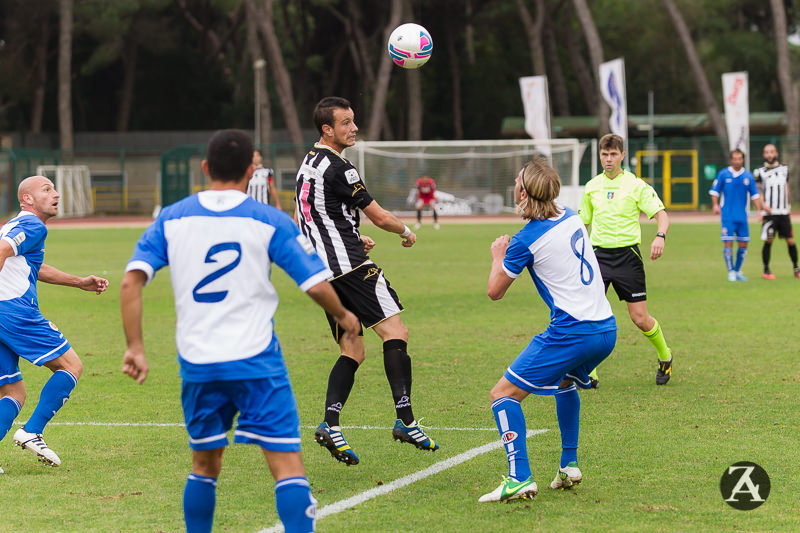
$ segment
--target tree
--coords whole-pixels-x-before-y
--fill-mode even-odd
[[[516,2],[527,37],[533,65],[533,71],[534,75],[546,75],[546,70],[544,52],[542,42],[542,35],[545,16],[544,0],[535,0],[535,18],[531,16],[527,6],[525,0],[516,0]]]
[[[69,159],[74,148],[74,143],[71,98],[71,69],[73,25],[73,0],[59,0],[59,46],[58,69],[58,106],[60,141],[60,147]]]
[[[386,99],[390,80],[392,72],[393,64],[388,54],[380,54],[378,74],[376,78],[375,88],[369,115],[366,136],[368,140],[377,140],[384,121]],[[383,37],[383,43],[388,42],[391,33],[399,24],[401,19],[403,6],[401,0],[392,0],[390,16],[388,21],[384,28]]]
[[[257,13],[254,2],[246,2],[246,24],[248,52],[252,62],[255,76],[254,89],[255,102],[259,107],[256,119],[261,121],[255,124],[257,142],[262,146],[270,144],[272,140],[272,125],[269,95],[266,83],[266,62],[263,56],[263,51],[256,24]]]
[[[785,156],[793,160],[793,169],[795,176],[800,175],[800,132],[800,113],[798,109],[800,97],[800,85],[792,79],[792,75],[787,36],[787,22],[783,0],[770,0],[774,24],[777,54],[777,75],[786,111],[787,125],[787,134],[790,138],[790,147]],[[799,187],[794,187],[795,191]]]
[[[665,6],[676,29],[685,52],[699,92],[703,100],[716,135],[721,141],[723,152],[728,153],[728,142],[727,131],[724,124],[723,119],[712,93],[707,77],[698,56],[695,46],[683,17],[673,0],[663,0]]]
[[[259,6],[255,6],[254,0],[244,0],[249,5],[248,9],[256,8],[258,28],[265,43],[268,61],[274,80],[279,101],[283,112],[286,125],[291,142],[296,145],[302,146],[304,142],[296,107],[292,86],[291,77],[283,59],[282,52],[275,30],[273,12],[273,0],[267,0]]]
[[[603,63],[603,52],[602,43],[591,13],[585,0],[573,0],[573,5],[582,28],[586,39],[593,69],[593,79],[596,81],[595,85],[599,90],[599,68],[601,63]],[[610,111],[607,105],[601,98],[597,98],[597,106],[595,112],[598,118],[599,124],[599,133],[602,134],[609,131],[609,121]]]

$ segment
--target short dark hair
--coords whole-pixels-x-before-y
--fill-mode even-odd
[[[206,150],[206,160],[211,178],[218,181],[237,181],[244,177],[249,167],[252,163],[254,148],[250,137],[245,131],[234,129],[219,130],[211,137]]]
[[[334,126],[334,110],[338,108],[347,110],[352,107],[350,102],[345,98],[333,96],[321,98],[315,107],[313,115],[314,123],[317,128],[321,136],[323,132],[322,126],[327,125]]]
[[[729,154],[729,156],[731,159],[734,153],[738,153],[741,154],[742,157],[745,158],[745,154],[742,149],[736,148],[732,150],[731,150]]]
[[[605,135],[600,139],[598,144],[600,149],[616,149],[623,153],[624,149],[624,141],[621,136],[614,134],[608,134]]]

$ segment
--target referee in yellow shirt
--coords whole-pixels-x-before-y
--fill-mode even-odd
[[[672,354],[657,320],[648,314],[646,302],[646,284],[643,260],[639,248],[641,242],[640,211],[657,221],[658,230],[650,248],[650,260],[656,260],[662,255],[669,226],[669,219],[662,202],[653,188],[644,181],[621,167],[625,153],[623,140],[619,135],[609,134],[602,137],[599,142],[599,154],[603,172],[587,183],[580,202],[579,215],[590,230],[591,239],[606,288],[613,286],[620,300],[626,301],[630,318],[654,346],[658,356],[658,368],[656,374],[656,385],[664,385],[670,380],[672,365]],[[592,374],[592,384],[595,388],[598,383],[596,369]]]

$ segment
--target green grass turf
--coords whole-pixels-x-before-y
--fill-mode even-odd
[[[646,262],[650,313],[660,321],[675,357],[673,378],[666,387],[655,387],[655,351],[628,319],[625,306],[609,291],[620,329],[616,350],[600,367],[600,390],[583,392],[579,458],[585,481],[573,492],[553,492],[546,488],[558,465],[560,442],[553,399],[531,396],[523,404],[529,429],[549,430],[528,440],[529,456],[541,491],[534,501],[478,505],[477,497],[495,488],[507,470],[505,454],[499,449],[318,522],[318,531],[489,531],[519,529],[638,530],[790,530],[800,528],[800,471],[797,448],[800,438],[796,410],[800,373],[796,361],[800,280],[794,279],[782,240],[773,247],[774,282],[760,280],[760,243],[755,240],[744,270],[748,283],[727,283],[716,224],[673,225],[662,260]],[[65,333],[85,363],[84,375],[70,400],[44,432],[48,444],[62,457],[62,468],[48,469],[11,444],[10,433],[0,444],[0,463],[7,473],[0,476],[0,531],[177,531],[183,528],[181,498],[191,458],[183,427],[60,425],[64,423],[180,423],[179,381],[174,344],[174,314],[168,272],[163,270],[145,290],[145,341],[152,370],[142,387],[120,373],[124,342],[118,310],[118,291],[124,265],[142,229],[52,229],[48,238],[46,262],[71,273],[106,275],[113,285],[103,296],[40,284],[41,310]],[[520,276],[503,300],[492,303],[485,294],[490,242],[503,232],[512,233],[521,225],[448,225],[446,218],[440,232],[424,226],[414,249],[401,249],[397,237],[369,227],[364,230],[379,243],[371,257],[383,268],[407,309],[402,315],[411,332],[409,346],[414,365],[414,409],[425,425],[436,427],[492,428],[488,392],[521,348],[547,325],[548,312],[527,275]],[[430,430],[442,448],[433,455],[392,441],[389,430],[351,429],[344,432],[363,462],[354,468],[339,464],[313,442],[312,429],[303,429],[303,453],[313,492],[322,507],[394,480],[499,438],[491,431]],[[320,423],[328,372],[338,354],[321,311],[278,270],[272,277],[282,298],[275,325],[288,362],[304,428]],[[217,493],[215,531],[254,531],[276,524],[272,479],[257,447],[236,445],[227,450]],[[367,333],[367,356],[341,420],[344,425],[390,427],[394,416],[377,335]],[[737,511],[721,501],[719,481],[726,467],[741,460],[757,462],[771,475],[772,491],[766,503],[752,512]],[[49,371],[21,362],[29,397],[17,422],[29,418]],[[644,225],[645,243],[651,240],[656,226]]]

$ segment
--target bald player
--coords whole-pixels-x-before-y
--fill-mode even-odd
[[[21,209],[20,213],[0,228],[0,441],[7,434],[25,402],[26,391],[18,363],[21,356],[34,365],[47,367],[53,374],[45,384],[40,395],[40,400],[26,424],[15,432],[13,438],[15,444],[34,453],[40,461],[49,466],[60,466],[61,460],[45,443],[42,436],[45,426],[66,402],[82,373],[82,363],[75,351],[58,328],[40,313],[37,295],[37,281],[79,288],[99,295],[108,288],[108,280],[95,276],[79,277],[65,273],[44,263],[44,243],[47,236],[46,221],[56,215],[60,196],[50,180],[41,176],[33,176],[25,179],[19,184],[18,197]]]

